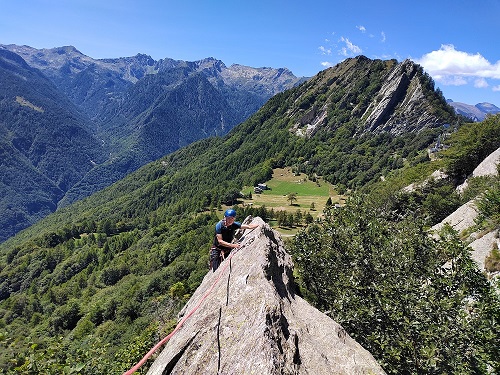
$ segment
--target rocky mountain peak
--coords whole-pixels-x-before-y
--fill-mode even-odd
[[[214,68],[221,72],[222,69],[226,69],[226,65],[220,60],[216,59],[212,57],[209,57],[201,60],[195,61],[195,63],[198,68],[199,69]]]
[[[54,52],[58,54],[68,54],[73,53],[82,55],[82,53],[73,46],[61,46],[63,47],[58,47],[53,49]]]
[[[420,67],[408,59],[395,66],[384,81],[379,91],[378,96],[379,100],[372,101],[372,105],[367,108],[363,117],[366,116],[365,129],[372,131],[389,131],[395,134],[399,134],[424,128],[442,126],[442,120],[432,112],[426,102],[426,98],[425,91],[420,80],[422,71]]]
[[[423,129],[439,127],[454,118],[453,109],[447,105],[445,99],[434,91],[433,82],[423,71],[422,67],[409,60],[399,63],[395,60],[371,60],[362,55],[344,61],[331,68],[327,69],[308,81],[307,86],[296,100],[298,105],[290,111],[290,116],[298,116],[298,121],[290,130],[296,134],[302,136],[310,136],[322,129],[331,130],[348,121],[357,122],[357,134],[388,132],[399,135],[409,132],[417,132]]]
[[[258,217],[252,221],[261,224],[258,228],[246,231],[241,239],[242,247],[223,262],[217,271],[208,273],[180,314],[182,325],[171,338],[148,372],[149,375],[168,374],[309,374],[380,374],[384,373],[371,354],[354,341],[341,326],[294,293],[291,256],[285,251],[281,237]]]

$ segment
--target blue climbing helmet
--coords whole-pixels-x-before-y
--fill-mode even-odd
[[[224,214],[224,217],[236,217],[236,211],[233,209],[227,209]]]

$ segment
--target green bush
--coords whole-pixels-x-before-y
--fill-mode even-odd
[[[489,368],[500,371],[500,347],[496,344],[500,338],[500,302],[489,283],[476,267],[467,248],[449,226],[443,231],[441,240],[434,240],[425,230],[424,221],[409,212],[395,218],[392,213],[365,202],[361,197],[354,197],[341,210],[326,210],[323,223],[312,225],[295,237],[292,250],[304,293],[319,308],[325,311],[374,356],[389,374],[488,374]]]

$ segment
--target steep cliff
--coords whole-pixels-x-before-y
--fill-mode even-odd
[[[347,334],[343,328],[326,315],[313,307],[294,293],[291,257],[284,249],[280,236],[259,218],[254,218],[261,226],[252,231],[248,231],[241,239],[242,247],[223,262],[216,272],[209,272],[180,314],[183,324],[172,337],[149,370],[148,374],[323,374],[383,374],[384,372],[371,355]]]
[[[365,112],[363,118],[367,116],[365,123],[366,129],[370,131],[389,131],[395,134],[401,134],[408,131],[412,131],[428,127],[436,127],[436,125],[441,125],[441,119],[433,112],[426,94],[425,89],[422,83],[422,73],[421,68],[410,60],[406,60],[401,63],[396,65],[383,82],[376,98],[371,103]]]

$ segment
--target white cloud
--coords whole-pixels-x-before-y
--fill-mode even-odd
[[[333,66],[333,63],[326,61],[322,62],[321,61],[321,65],[326,68]]]
[[[479,88],[485,88],[489,86],[487,82],[484,78],[477,78],[474,83],[474,87]]]
[[[358,54],[362,53],[362,49],[359,47],[353,44],[349,39],[342,37],[341,37],[340,41],[345,43],[346,46],[341,48],[340,52],[339,53],[344,56],[348,56],[354,54]]]
[[[494,64],[491,63],[479,53],[473,54],[456,50],[453,45],[442,45],[440,49],[426,54],[419,59],[414,60],[419,64],[422,65],[425,69],[434,79],[439,80],[444,83],[448,81],[455,82],[461,81],[451,77],[461,77],[465,83],[470,79],[475,79],[479,78],[500,79],[500,61]]]
[[[435,80],[447,86],[459,86],[466,85],[468,82],[465,78],[461,76],[445,75],[433,75],[431,74],[434,80]]]
[[[426,71],[436,82],[445,86],[464,86],[473,87],[477,89],[484,89],[489,88],[494,92],[500,92],[500,85],[497,84],[500,79],[500,60],[493,64],[479,53],[474,54],[462,51],[456,50],[453,45],[442,45],[440,49],[426,54],[414,61],[423,66]]]
[[[382,31],[381,34],[381,42],[385,43],[384,42],[386,41],[386,37],[385,32]]]
[[[366,28],[365,27],[360,25],[361,26],[357,26],[355,27],[363,33],[366,32]]]
[[[331,49],[327,48],[323,46],[321,46],[317,49],[319,49],[323,55],[331,55]]]

